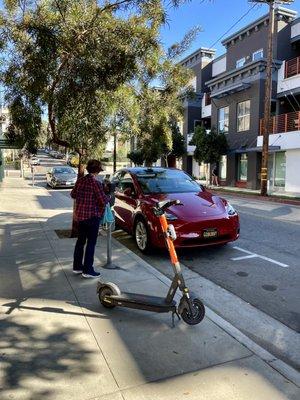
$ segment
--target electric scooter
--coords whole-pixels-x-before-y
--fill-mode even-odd
[[[117,306],[143,310],[161,313],[172,312],[172,321],[174,327],[174,314],[180,319],[180,316],[188,325],[195,325],[201,322],[205,314],[205,308],[202,302],[197,298],[190,298],[189,290],[186,286],[173,242],[176,238],[175,227],[171,224],[168,225],[164,210],[173,205],[181,205],[180,200],[165,200],[157,203],[153,210],[154,213],[159,219],[165,241],[171,260],[174,273],[174,277],[168,292],[165,298],[148,295],[133,293],[121,292],[119,288],[116,284],[109,282],[104,282],[98,281],[97,291],[101,304],[107,308],[113,308]],[[178,308],[174,297],[178,288],[183,293],[179,303]]]

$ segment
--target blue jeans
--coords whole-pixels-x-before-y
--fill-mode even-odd
[[[82,270],[84,274],[93,271],[94,253],[97,240],[100,222],[100,217],[94,217],[87,220],[79,221],[78,234],[78,238],[75,247],[74,251],[73,268],[75,270]],[[84,246],[85,248],[85,255],[84,252]],[[82,260],[84,255],[84,261]]]

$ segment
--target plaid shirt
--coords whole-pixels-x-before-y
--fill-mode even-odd
[[[109,196],[105,195],[103,188],[100,182],[96,181],[94,176],[91,174],[89,174],[77,180],[75,186],[71,192],[71,197],[76,200],[75,205],[75,212],[76,220],[81,221],[89,219],[93,217],[101,217],[103,214],[105,206],[109,201]]]

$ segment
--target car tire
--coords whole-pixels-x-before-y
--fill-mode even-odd
[[[135,223],[134,228],[134,235],[135,241],[139,250],[144,253],[148,253],[151,248],[150,236],[148,228],[144,219],[140,218],[138,218]]]

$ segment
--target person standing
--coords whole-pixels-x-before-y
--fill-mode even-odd
[[[218,186],[219,186],[218,175],[218,170],[217,165],[215,165],[212,171],[212,184]]]
[[[78,179],[71,193],[71,197],[75,200],[75,218],[78,222],[78,238],[74,249],[73,266],[73,274],[81,274],[85,278],[96,278],[100,276],[100,273],[95,271],[93,265],[95,248],[98,236],[100,221],[105,209],[106,204],[110,201],[110,196],[105,194],[103,190],[103,186],[96,181],[95,177],[101,171],[103,171],[100,161],[92,159],[88,161],[86,169],[88,174],[82,178]]]

